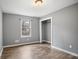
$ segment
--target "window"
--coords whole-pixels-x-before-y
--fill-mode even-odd
[[[22,20],[21,23],[21,37],[31,37],[31,21],[29,20]]]

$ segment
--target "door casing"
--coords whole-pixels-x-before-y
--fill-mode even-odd
[[[52,17],[48,17],[48,18],[41,19],[39,25],[40,23],[40,43],[42,43],[43,42],[42,37],[42,21],[49,20],[50,18],[51,22],[51,30],[50,28],[51,32],[51,47],[53,43],[52,44],[53,41],[52,36],[53,36],[52,32],[53,34],[52,29],[52,24],[53,26],[52,22],[53,23]]]

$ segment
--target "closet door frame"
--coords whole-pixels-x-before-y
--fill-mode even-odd
[[[51,30],[50,28],[51,32],[51,47],[53,43],[52,35],[53,37],[52,27],[53,23],[52,25],[53,21],[52,17],[47,17],[49,18],[45,18],[41,19],[39,24],[40,26],[40,43],[42,43],[43,42],[42,37],[42,22],[50,19],[51,21]]]

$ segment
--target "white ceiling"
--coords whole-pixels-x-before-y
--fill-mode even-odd
[[[54,12],[58,10],[68,6],[74,4],[78,2],[77,0],[44,0],[44,4],[40,7],[34,7],[32,1],[34,0],[0,0],[1,7],[3,11],[4,12],[18,14],[22,15],[33,16],[40,17],[48,14],[49,13]]]

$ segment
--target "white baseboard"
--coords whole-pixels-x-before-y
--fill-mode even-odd
[[[61,48],[60,48],[53,46],[51,47],[54,48],[58,50],[62,51],[71,55],[78,57],[78,54],[71,52],[68,51]]]
[[[39,43],[40,43],[40,41],[37,41],[33,42],[27,43],[15,44],[11,45],[3,46],[3,48],[11,47],[23,45],[28,44]],[[41,41],[44,42],[51,43],[49,41],[43,40]]]
[[[46,41],[48,43],[52,43],[50,41]]]
[[[51,42],[46,40],[42,40],[42,42],[44,42],[51,43]]]
[[[42,42],[46,42],[46,40],[42,40]]]
[[[2,48],[0,52],[0,56],[2,56],[3,48]]]
[[[3,48],[12,47],[23,45],[30,44],[36,43],[40,43],[40,41],[35,41],[35,42],[23,43],[19,44],[15,44],[11,45],[3,46]]]

